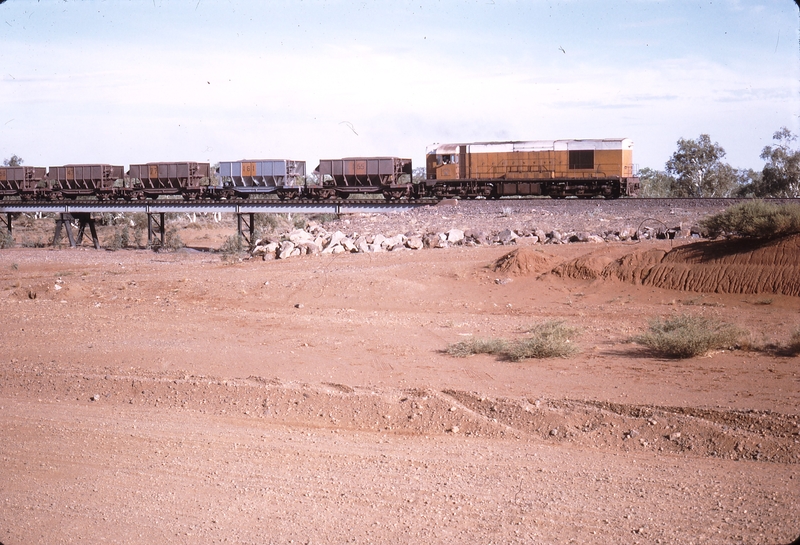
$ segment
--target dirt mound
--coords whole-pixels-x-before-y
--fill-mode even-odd
[[[595,279],[601,276],[605,268],[613,262],[613,258],[607,255],[593,253],[573,259],[555,267],[551,272],[560,277],[580,279]]]
[[[648,276],[653,267],[661,263],[668,252],[660,249],[651,249],[644,251],[639,251],[626,255],[619,259],[608,264],[602,272],[602,276],[606,278],[616,278],[623,281],[639,284]]]
[[[539,273],[547,270],[552,264],[549,257],[542,253],[529,248],[524,247],[513,251],[501,257],[493,264],[492,269],[495,272],[502,272],[511,275],[522,276]]]
[[[615,260],[602,254],[593,253],[573,259],[554,268],[553,274],[567,278],[584,279],[607,278],[672,290],[721,293],[756,294],[765,293],[800,296],[800,234],[775,240],[765,241],[741,239],[701,242],[678,247],[667,252],[657,249],[633,252]]]
[[[643,284],[669,289],[706,292],[751,294],[766,293],[800,296],[800,234],[765,242],[739,239],[724,241],[698,243],[678,248],[666,254],[661,263],[654,266],[643,280]]]

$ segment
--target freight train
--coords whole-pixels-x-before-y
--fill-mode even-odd
[[[320,160],[310,180],[306,175],[306,162],[286,159],[223,161],[214,172],[209,163],[187,162],[167,162],[131,164],[127,172],[123,166],[101,164],[53,166],[49,168],[21,166],[0,167],[0,198],[17,197],[26,201],[53,201],[67,199],[90,198],[102,201],[156,199],[161,196],[179,196],[187,200],[222,200],[258,198],[325,200],[360,195],[380,197],[388,201],[453,198],[486,198],[546,196],[555,198],[576,197],[581,198],[634,196],[640,188],[632,158],[633,141],[623,138],[618,139],[523,141],[436,144],[427,148],[425,179],[413,180],[412,160],[395,157],[364,157]]]

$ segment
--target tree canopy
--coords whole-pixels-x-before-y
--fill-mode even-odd
[[[640,184],[641,188],[640,193],[640,197],[653,198],[660,198],[672,196],[673,187],[676,181],[673,177],[661,171],[655,170],[648,167],[644,167],[639,172]]]
[[[800,149],[792,149],[790,145],[798,139],[788,128],[784,127],[774,133],[773,140],[777,143],[773,146],[766,146],[760,156],[766,163],[763,169],[760,183],[755,186],[755,196],[769,196],[791,198],[800,197]]]
[[[11,167],[21,166],[24,162],[22,158],[14,154],[10,158],[6,159],[4,159],[3,164],[5,166],[13,166]]]
[[[739,178],[737,171],[722,160],[726,154],[725,150],[716,142],[712,142],[708,134],[701,134],[697,140],[680,138],[677,143],[679,148],[666,163],[666,173],[674,179],[671,192],[673,196],[684,197],[721,197],[730,196],[737,187]]]

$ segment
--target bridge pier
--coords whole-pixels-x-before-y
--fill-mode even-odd
[[[159,230],[160,238],[160,246],[163,248],[165,244],[165,213],[162,212],[158,213],[147,212],[147,224],[148,228],[147,239],[147,244],[148,248],[152,246],[154,236],[153,229],[154,225]],[[153,217],[159,215],[158,219]]]
[[[255,224],[254,219],[255,213],[250,213],[246,214],[242,213],[237,213],[237,230],[238,236],[245,240],[250,247],[254,244]],[[246,236],[243,230],[243,226],[247,228],[249,232]],[[249,220],[244,218],[245,214],[249,216]]]
[[[70,247],[75,247],[82,242],[85,233],[85,229],[87,225],[89,226],[93,242],[95,249],[101,249],[98,238],[95,224],[95,220],[91,217],[91,213],[85,212],[80,213],[75,212],[71,213],[61,213],[60,218],[56,220],[53,245],[57,245],[61,237],[62,226],[66,232],[69,241]],[[79,232],[76,240],[72,232],[71,223],[76,220],[79,222]]]
[[[4,222],[6,226],[9,239],[10,238],[11,238],[13,234],[12,229],[12,213],[6,213],[6,219],[4,220],[1,219],[2,218],[0,215],[0,220]]]

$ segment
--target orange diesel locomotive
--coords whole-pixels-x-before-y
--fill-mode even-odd
[[[600,197],[615,198],[637,194],[640,180],[634,176],[635,169],[632,160],[633,141],[625,138],[610,139],[488,142],[456,144],[436,144],[427,148],[426,173],[426,192],[435,197],[486,198],[499,198],[505,196],[547,196],[558,198],[573,196],[581,198]]]

